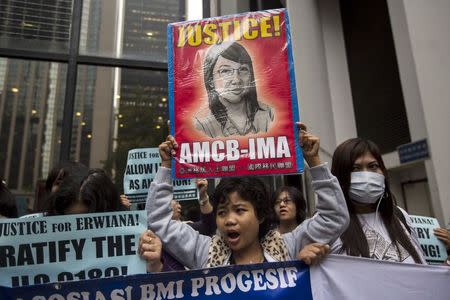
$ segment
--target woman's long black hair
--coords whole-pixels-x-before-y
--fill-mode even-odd
[[[252,61],[250,56],[244,47],[240,44],[236,42],[229,43],[228,41],[219,45],[212,46],[208,51],[203,65],[204,81],[208,96],[209,106],[211,112],[219,123],[223,129],[228,119],[227,114],[227,108],[220,102],[218,93],[216,92],[213,80],[214,76],[213,71],[219,56],[232,61],[242,64],[247,64],[250,69],[250,86],[246,94],[244,95],[242,100],[246,102],[247,117],[252,124],[256,113],[260,108],[258,104],[254,73]]]
[[[411,233],[411,230],[406,223],[404,215],[397,206],[395,199],[390,190],[389,183],[387,179],[387,171],[381,156],[378,146],[369,140],[358,138],[353,138],[344,142],[337,147],[333,155],[331,173],[337,177],[345,197],[350,216],[350,223],[347,229],[341,236],[343,245],[341,250],[346,252],[352,256],[370,257],[368,243],[360,222],[355,211],[353,203],[349,197],[349,190],[354,161],[369,151],[377,161],[385,177],[385,193],[379,205],[379,213],[385,225],[392,243],[396,246],[397,251],[400,257],[399,245],[401,245],[413,258],[416,263],[421,263],[420,257],[407,234],[405,232],[401,223],[403,223],[407,230]]]
[[[83,203],[87,208],[87,213],[92,213],[116,211],[120,211],[125,210],[125,207],[121,204],[119,192],[107,174],[102,169],[90,169],[84,179],[80,182],[75,181],[70,176],[63,179],[57,192],[52,193],[49,198],[49,206],[47,211],[48,215],[64,215],[66,210],[77,202]]]
[[[0,216],[2,216],[8,218],[17,218],[18,216],[18,212],[16,203],[15,198],[14,196],[6,186],[1,177],[0,179]]]

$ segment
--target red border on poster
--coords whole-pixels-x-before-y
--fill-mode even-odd
[[[242,176],[299,173],[303,171],[303,158],[297,142],[298,134],[294,123],[299,120],[287,10],[280,9],[169,24],[168,29],[169,97],[171,124],[171,133],[176,138],[179,148],[175,157],[174,177],[179,178]],[[236,78],[248,73],[252,77],[249,84],[235,83],[239,94],[249,93],[250,88],[256,89],[255,98],[259,108],[253,118],[253,122],[239,123],[239,118],[229,114],[213,114],[210,105],[213,101],[207,85],[214,85],[213,90],[219,92],[219,80]],[[250,66],[239,58],[239,62],[231,61],[231,70],[217,69],[219,56],[225,57],[224,50],[234,48],[239,49],[244,48],[251,60]],[[214,53],[218,54],[213,64],[206,64],[207,56],[214,57]],[[249,106],[245,106],[243,114],[248,117]],[[205,79],[208,67],[212,75]],[[230,85],[224,89],[229,95],[231,89]],[[225,115],[220,124],[218,120]]]

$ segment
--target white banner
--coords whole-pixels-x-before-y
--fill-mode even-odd
[[[130,300],[135,299],[194,299],[198,300],[209,299],[228,299],[239,300],[262,299],[275,299],[328,300],[332,299],[383,300],[397,299],[414,300],[448,300],[450,293],[450,267],[393,263],[345,256],[331,255],[318,266],[309,267],[299,261],[293,261],[246,265],[237,265],[214,268],[175,272],[142,274],[65,283],[28,286],[12,288],[0,287],[0,299],[43,300],[68,300],[81,299],[85,300],[112,299]]]
[[[436,266],[409,264],[388,262],[376,260],[333,255],[330,255],[323,263],[310,268],[311,276],[311,287],[314,300],[344,299],[373,300],[403,299],[408,300],[427,300],[432,299],[446,300],[450,299],[450,267],[446,266]]]

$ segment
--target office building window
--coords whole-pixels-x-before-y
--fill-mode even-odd
[[[84,55],[104,56],[120,58],[167,62],[167,43],[166,32],[167,24],[185,20],[185,1],[173,0],[155,0],[151,1],[143,0],[84,0],[79,51]]]
[[[168,135],[168,125],[167,72],[91,66],[79,65],[75,106],[72,131],[71,154],[71,159],[81,162],[88,166],[102,168],[113,174],[118,188],[122,190],[123,174],[126,166],[127,154],[130,149],[149,147],[157,147],[162,140]]]
[[[46,177],[50,169],[63,158],[80,161],[88,166],[105,168],[113,177],[120,189],[128,150],[139,147],[155,147],[168,135],[167,48],[166,28],[168,23],[185,20],[186,1],[170,0],[1,0],[0,5],[0,145],[0,176],[6,179],[9,188],[17,195],[32,199],[37,181]]]
[[[6,48],[28,50],[30,49],[48,52],[58,52],[67,53],[69,46],[71,24],[72,12],[72,0],[49,0],[45,1],[29,0],[2,0],[0,3],[0,48]]]
[[[60,63],[0,58],[0,176],[6,180],[10,189],[22,191],[32,191],[35,183],[38,179],[46,177],[50,168],[58,161],[61,139],[61,131],[62,113],[64,106],[65,80],[68,66]]]

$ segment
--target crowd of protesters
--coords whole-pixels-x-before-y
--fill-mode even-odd
[[[256,177],[239,177],[223,178],[215,188],[212,194],[208,196],[208,181],[204,179],[198,180],[200,219],[196,222],[181,221],[181,206],[173,197],[171,162],[178,149],[178,144],[172,135],[159,145],[161,165],[148,193],[146,207],[148,219],[148,229],[140,235],[138,254],[147,261],[147,272],[159,272],[210,267],[237,264],[247,264],[301,259],[307,264],[316,264],[329,253],[407,263],[426,264],[425,259],[408,214],[396,204],[395,196],[390,190],[386,169],[377,145],[368,140],[357,138],[347,140],[338,146],[333,155],[331,168],[321,161],[319,154],[319,138],[308,132],[306,126],[299,123],[299,143],[312,178],[311,187],[316,196],[315,212],[308,217],[306,202],[300,190],[291,186],[281,186],[270,196],[266,185]],[[43,216],[122,211],[130,209],[130,204],[126,197],[121,196],[109,176],[102,169],[91,169],[79,163],[65,161],[51,170],[45,183],[45,190],[39,194]],[[0,182],[0,218],[18,218],[14,197],[7,187],[5,181]],[[440,227],[433,232],[445,245],[450,255],[450,232]]]

